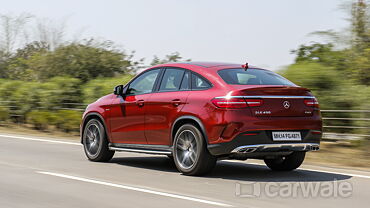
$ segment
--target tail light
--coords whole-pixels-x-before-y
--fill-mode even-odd
[[[214,98],[213,100],[212,98],[212,102],[216,107],[223,108],[238,108],[255,107],[260,106],[263,104],[263,100],[259,99],[253,99],[235,98]]]
[[[244,101],[246,101],[248,106],[251,107],[257,107],[262,106],[263,102],[263,100],[261,99],[247,99]]]
[[[308,98],[310,99],[305,99],[304,102],[306,106],[319,108],[319,104],[316,98]]]
[[[228,98],[230,99],[222,98],[216,98],[212,100],[212,103],[216,106],[220,108],[243,108],[247,107],[247,104],[243,98]]]

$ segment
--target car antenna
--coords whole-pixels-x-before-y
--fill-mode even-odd
[[[241,66],[246,70],[244,71],[247,71],[248,67],[249,69],[248,62],[245,62],[247,63]]]

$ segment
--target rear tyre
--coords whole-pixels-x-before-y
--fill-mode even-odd
[[[291,154],[286,156],[273,159],[265,159],[264,161],[267,166],[272,170],[279,171],[289,171],[293,170],[297,168],[303,163],[305,156],[306,152],[294,152]]]
[[[208,151],[205,140],[202,134],[198,128],[191,124],[185,124],[179,128],[176,134],[174,139],[173,152],[174,161],[176,166],[179,171],[185,175],[203,175],[209,173],[213,169],[215,165],[217,160],[215,156],[211,155]]]
[[[99,162],[106,162],[110,160],[113,156],[115,152],[111,150],[109,150],[107,136],[106,137],[106,132],[104,127],[100,121],[96,119],[92,119],[90,120],[89,120],[85,127],[83,137],[83,144],[85,153],[87,157],[90,161]]]

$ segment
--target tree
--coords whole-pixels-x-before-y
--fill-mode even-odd
[[[297,63],[306,62],[310,62],[319,63],[327,66],[334,67],[339,70],[343,71],[344,70],[348,67],[348,58],[346,55],[347,50],[335,50],[334,47],[333,43],[322,44],[320,43],[314,43],[310,45],[302,45],[296,50],[292,50],[292,53],[296,54],[295,62]]]
[[[358,79],[361,84],[370,85],[370,15],[369,6],[367,2],[363,0],[359,0],[352,4],[352,9],[351,23],[353,41],[352,48],[352,56],[353,67],[352,71],[355,75],[356,79]]]
[[[22,41],[20,36],[25,34],[26,32],[26,25],[33,16],[27,13],[23,13],[17,16],[7,15],[0,14],[0,50],[2,50],[4,54],[10,55],[17,44],[19,45]]]
[[[125,73],[129,73],[135,70],[135,66],[139,64],[132,60],[132,56],[122,51],[115,49],[111,42],[103,42],[97,46],[92,45],[90,41],[86,43],[74,43],[64,46],[59,47],[54,51],[49,53],[45,56],[39,56],[35,58],[30,66],[35,71],[39,74],[39,79],[44,80],[54,76],[68,76],[80,79],[84,82],[99,77],[112,77],[118,74]]]
[[[175,52],[165,56],[165,58],[161,59],[159,57],[155,56],[154,57],[150,64],[152,66],[156,65],[161,64],[172,62],[183,62],[181,61],[187,62],[192,60],[190,59],[188,59],[184,60],[182,56],[181,56],[179,52]]]
[[[36,41],[28,44],[23,48],[17,49],[16,53],[6,59],[6,60],[3,64],[3,77],[16,80],[16,79],[23,80],[27,81],[38,80],[38,74],[30,68],[30,62],[33,56],[44,55],[48,53],[50,49],[48,44],[44,42],[38,42]]]
[[[33,32],[35,37],[33,38],[39,42],[42,42],[47,44],[52,51],[66,42],[65,37],[66,25],[66,20],[58,22],[56,22],[46,18],[38,18],[37,17],[35,30]]]
[[[47,43],[43,42],[34,42],[25,46],[24,48],[17,50],[17,53],[7,60],[5,72],[6,78],[15,79],[26,80],[45,81],[56,76],[67,76],[79,79],[85,82],[98,77],[112,77],[124,73],[132,73],[139,67],[141,63],[133,60],[133,54],[128,54],[122,50],[117,49],[111,42],[107,41],[101,43],[90,40],[79,43],[72,43],[61,46],[52,51]]]
[[[301,45],[297,50],[291,51],[298,56],[296,56],[295,63],[307,62],[318,63],[324,66],[332,67],[339,71],[346,72],[342,75],[349,79],[356,80],[353,82],[370,86],[370,18],[369,3],[364,0],[355,0],[350,6],[351,15],[349,19],[351,37],[347,43],[347,39],[342,33],[331,31],[333,30],[316,32],[315,34],[331,38],[328,43],[315,43],[308,45]]]
[[[353,2],[352,5],[350,22],[351,20],[351,28],[353,40],[353,46],[356,50],[357,52],[361,52],[365,49],[370,47],[370,18],[369,7],[368,3],[364,0],[358,0],[357,2]]]

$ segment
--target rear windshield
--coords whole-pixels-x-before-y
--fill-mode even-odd
[[[279,85],[296,86],[295,84],[275,73],[270,71],[258,69],[249,69],[245,71],[244,69],[240,68],[236,69],[225,69],[218,71],[218,73],[223,80],[228,84],[235,85]]]

